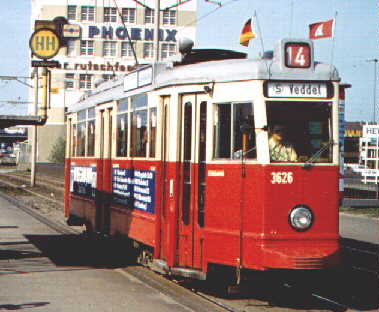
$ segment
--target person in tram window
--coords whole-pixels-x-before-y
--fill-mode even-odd
[[[274,162],[297,162],[298,156],[293,146],[288,142],[284,140],[285,136],[285,127],[281,125],[275,125],[269,132],[269,146],[270,160]]]

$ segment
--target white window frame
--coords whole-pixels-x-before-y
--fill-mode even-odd
[[[102,78],[104,81],[104,82],[108,81],[113,80],[114,76],[113,74],[102,74]]]
[[[94,41],[92,40],[81,40],[80,45],[80,55],[86,55],[93,56],[94,54]]]
[[[95,7],[93,6],[81,6],[81,11],[80,20],[83,22],[91,22],[95,21]]]
[[[144,18],[144,23],[147,24],[153,24],[154,22],[155,15],[154,10],[155,9],[151,9],[145,8],[144,15],[145,15]]]
[[[123,21],[126,23],[131,24],[135,24],[136,22],[136,9],[134,8],[122,8],[122,13],[121,13]]]
[[[105,22],[109,22],[113,23],[117,22],[117,8],[113,7],[104,7],[103,21]]]
[[[106,57],[115,57],[117,54],[117,42],[115,41],[103,41],[103,56]]]
[[[75,87],[75,74],[73,73],[67,73],[65,74],[64,87],[66,89],[74,89]]]
[[[121,42],[121,57],[132,57],[134,56],[133,51],[133,47],[135,47],[135,43],[134,42],[130,43],[131,42],[123,41],[125,42]]]
[[[176,10],[167,10],[163,11],[163,20],[162,24],[165,25],[176,25],[177,17]]]
[[[144,42],[143,47],[143,58],[153,58],[154,56],[154,44],[150,42]]]
[[[92,74],[79,74],[79,89],[91,89],[92,87]]]
[[[77,6],[75,5],[68,5],[67,8],[67,19],[70,20],[76,20],[77,18]]]
[[[176,52],[176,44],[174,43],[162,43],[161,46],[161,58],[162,60],[171,56],[175,54]]]

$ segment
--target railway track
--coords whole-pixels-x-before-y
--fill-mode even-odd
[[[375,302],[374,295],[369,296],[361,294],[361,298],[349,290],[344,289],[336,293],[330,293],[331,289],[342,286],[341,284],[356,283],[353,278],[345,277],[340,284],[333,282],[326,288],[326,283],[331,282],[331,278],[326,276],[318,276],[317,280],[307,281],[282,278],[280,283],[276,280],[257,280],[252,283],[242,282],[240,293],[231,299],[223,298],[218,291],[210,290],[209,285],[195,281],[170,279],[170,288],[167,283],[167,277],[163,277],[151,272],[146,268],[132,266],[120,269],[149,284],[170,293],[174,296],[178,293],[177,286],[183,287],[203,300],[207,301],[221,311],[238,312],[263,311],[291,311],[295,310],[328,311],[368,311],[377,309],[379,304]],[[334,272],[334,278],[339,279],[347,272],[353,277],[359,276],[362,285],[369,285],[374,286],[378,279],[377,264],[378,255],[377,246],[344,239],[341,243],[344,250],[345,268],[340,272]],[[59,222],[51,220],[20,203],[17,199],[9,195],[1,194],[6,199],[31,216],[61,234],[68,235],[80,235],[79,231]],[[185,294],[181,293],[181,302],[185,302]],[[361,254],[365,255],[365,261],[362,260]],[[45,179],[44,183],[49,184]]]
[[[38,176],[36,179],[36,184],[39,185],[43,186],[48,187],[54,190],[63,192],[64,186],[64,182],[60,179],[55,178],[46,176]],[[19,182],[20,183],[29,184],[30,182],[30,174],[27,172],[0,173],[0,178],[3,179],[8,179],[11,181]]]
[[[20,194],[24,193],[26,195],[35,197],[44,200],[46,204],[47,201],[50,205],[57,206],[57,209],[62,209],[63,203],[63,196],[64,192],[63,181],[46,176],[38,177],[35,187],[30,187],[30,174],[26,172],[13,172],[9,173],[0,171],[0,187],[4,192],[6,188],[13,195]]]

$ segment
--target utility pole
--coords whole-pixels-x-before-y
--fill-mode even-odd
[[[376,89],[377,77],[376,73],[377,71],[377,67],[378,59],[374,58],[375,59],[369,59],[365,61],[369,62],[373,62],[374,66],[374,79],[373,84],[374,82],[373,91],[373,122],[375,123],[379,122],[376,119],[376,104],[377,106],[376,99]]]
[[[35,114],[38,113],[42,118],[46,120],[47,116],[47,104],[48,98],[49,72],[47,68],[43,66],[42,70],[41,81],[41,87],[42,91],[41,98],[41,103],[40,112],[38,112],[38,69],[36,72],[36,76],[35,85],[36,83],[35,92],[35,107],[34,105]],[[32,138],[32,144],[31,167],[31,186],[34,187],[35,185],[36,168],[37,144],[37,128],[38,127],[34,126]]]
[[[32,130],[31,139],[31,150],[31,178],[30,183],[31,187],[35,187],[35,173],[37,148],[37,126],[33,126]],[[38,113],[38,90],[39,86],[38,67],[36,67],[33,74],[35,80],[35,84],[34,91],[35,101],[33,109],[33,115],[37,115]]]
[[[159,38],[160,18],[160,0],[155,0],[154,22],[154,65],[156,65],[158,63],[159,59]]]

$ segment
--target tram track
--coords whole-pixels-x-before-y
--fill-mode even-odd
[[[261,301],[258,295],[258,299],[253,293],[249,296],[244,295],[242,299],[237,300],[234,298],[230,300],[211,295],[198,288],[197,285],[182,283],[181,281],[171,280],[166,278],[164,279],[170,281],[170,283],[185,287],[188,291],[216,306],[224,311],[235,312],[242,312],[259,311],[272,311],[273,307],[278,306],[275,304],[276,298]],[[58,233],[68,235],[80,235],[79,231],[59,222],[53,221],[21,203],[15,198],[1,192],[2,196],[17,207],[52,229]],[[307,295],[320,303],[324,307],[319,311],[349,311],[362,311],[354,307],[352,307],[348,304],[342,303],[332,297],[329,297],[322,292],[313,291],[310,289]],[[353,244],[350,244],[348,240],[344,240],[341,245],[345,249],[350,253],[359,254],[364,254],[370,257],[378,257],[378,253],[371,249],[363,249]],[[287,290],[294,294],[289,297],[295,297],[300,290],[304,294],[304,285],[288,282],[284,282],[280,285],[274,286],[282,289],[278,292],[282,292],[288,297]],[[350,266],[351,269],[377,276],[377,273],[374,269],[357,266]],[[143,270],[139,267],[138,269],[130,268],[123,268],[140,280],[144,280],[141,276]],[[287,311],[298,310],[298,308],[289,308],[290,303],[285,303]],[[296,302],[291,305],[297,306]],[[312,288],[308,285],[306,288]],[[137,269],[138,273],[134,273]],[[153,284],[159,283],[155,281]]]
[[[280,308],[280,311],[301,311],[302,309],[307,310],[311,309],[313,311],[343,311],[353,311],[351,307],[340,303],[336,301],[315,293],[309,293],[308,296],[313,297],[313,301],[318,301],[318,304],[314,302],[305,306],[303,302],[299,303],[293,301],[291,302],[286,302],[282,301],[276,304],[275,300],[267,300],[256,299],[254,295],[248,296],[244,295],[241,299],[235,297],[231,299],[219,298],[220,297],[210,295],[192,288],[187,288],[198,296],[219,306],[230,312],[241,312],[260,311],[265,312],[272,311],[276,308]],[[299,286],[290,285],[287,282],[276,286],[282,287],[282,295],[286,297],[288,296],[288,290],[292,292],[291,298],[295,298],[299,293],[299,288],[302,292],[302,295],[305,296],[303,289]],[[278,292],[275,296],[281,296]],[[361,310],[354,309],[355,312],[357,312]],[[267,296],[270,297],[272,293]]]
[[[54,179],[56,178],[46,177],[38,177],[36,180],[37,184],[51,189],[59,192],[62,191],[63,193],[64,185],[64,184],[62,180]],[[30,174],[26,173],[27,174],[19,173],[16,172],[12,174],[8,173],[0,173],[0,179],[5,180],[3,179],[12,181],[16,183],[23,183],[27,185],[30,183]]]

